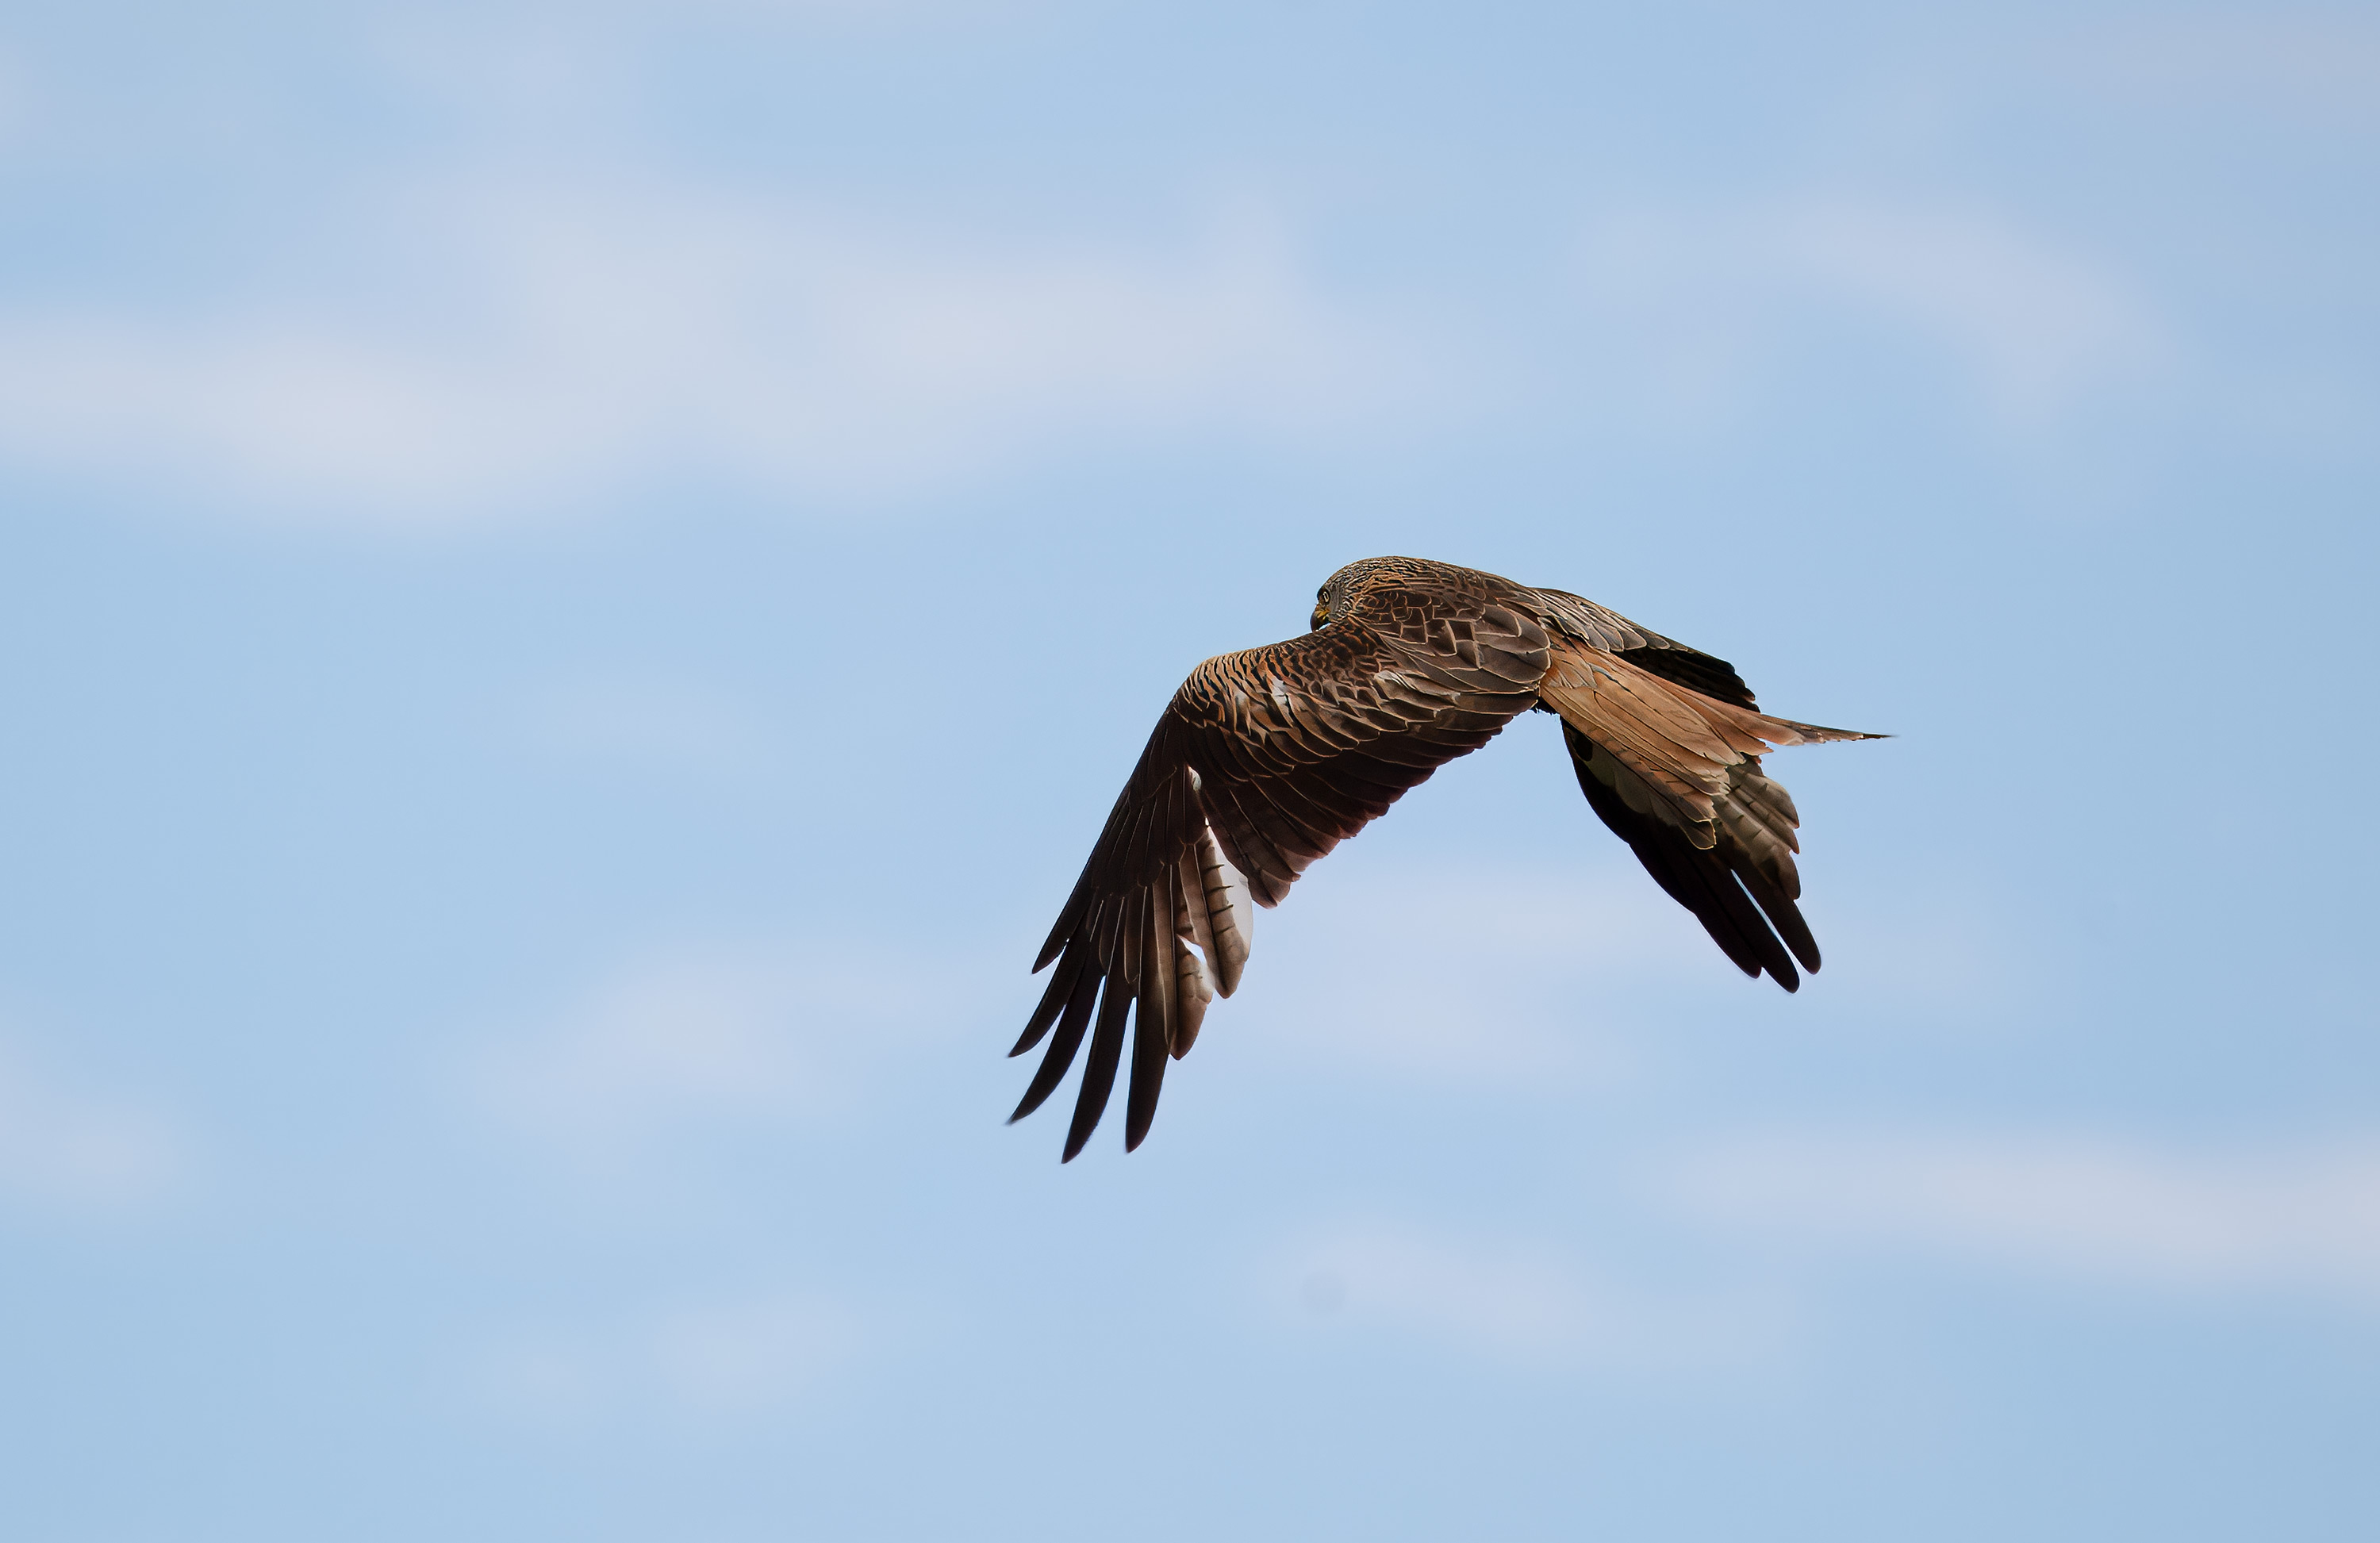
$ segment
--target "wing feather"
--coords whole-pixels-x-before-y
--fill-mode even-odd
[[[1434,588],[1419,579],[1370,597],[1342,620],[1287,642],[1209,660],[1190,675],[1159,721],[1035,966],[1059,966],[1017,1045],[1019,1054],[1049,1036],[1049,1046],[1014,1118],[1029,1113],[1050,1096],[1088,1038],[1089,1048],[1063,1154],[1070,1160],[1089,1138],[1111,1093],[1132,1012],[1133,1066],[1126,1091],[1126,1148],[1144,1139],[1162,1089],[1163,1063],[1189,1050],[1211,999],[1235,990],[1247,960],[1253,905],[1277,905],[1302,873],[1450,759],[1477,748],[1530,705],[1549,655],[1547,631],[1478,584]]]
[[[1133,1001],[1133,992],[1123,972],[1108,975],[1062,1160],[1069,1161],[1082,1150],[1097,1125],[1111,1092],[1120,1060],[1124,1022]]]
[[[1125,1150],[1136,1149],[1146,1136],[1153,1119],[1173,1041],[1174,989],[1179,974],[1172,954],[1175,943],[1170,902],[1174,889],[1170,881],[1150,887],[1149,917],[1143,954],[1143,973],[1135,1014],[1135,1038],[1127,1099]]]
[[[1768,974],[1789,992],[1799,989],[1794,961],[1812,973],[1819,967],[1820,953],[1799,907],[1797,816],[1789,795],[1762,771],[1760,756],[1775,747],[1875,736],[1765,716],[1750,706],[1712,698],[1645,667],[1639,657],[1605,653],[1568,637],[1558,643],[1540,693],[1561,716],[1576,775],[1592,808],[1632,849],[1657,882],[1696,917],[1730,960],[1748,975]]]

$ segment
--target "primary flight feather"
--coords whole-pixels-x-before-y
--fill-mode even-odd
[[[1765,716],[1731,664],[1662,638],[1584,598],[1429,560],[1385,556],[1347,565],[1322,585],[1305,637],[1208,660],[1191,674],[1160,717],[1034,968],[1057,966],[1012,1056],[1050,1041],[1012,1122],[1040,1107],[1090,1040],[1063,1160],[1082,1150],[1110,1100],[1131,1018],[1125,1149],[1138,1147],[1152,1122],[1167,1061],[1187,1053],[1212,998],[1234,991],[1248,954],[1254,905],[1277,905],[1304,869],[1450,760],[1481,747],[1517,714],[1534,708],[1559,713],[1576,776],[1591,808],[1748,977],[1766,973],[1790,992],[1820,953],[1798,909],[1797,812],[1785,789],[1764,774],[1759,757],[1775,747],[1878,736]]]

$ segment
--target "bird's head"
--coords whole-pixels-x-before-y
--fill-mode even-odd
[[[1354,607],[1365,587],[1365,581],[1378,570],[1390,566],[1404,560],[1390,558],[1372,558],[1347,565],[1333,574],[1318,590],[1316,604],[1311,614],[1309,630],[1318,630],[1346,616]]]

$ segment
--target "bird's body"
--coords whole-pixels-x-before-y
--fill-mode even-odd
[[[1056,1033],[1013,1120],[1032,1112],[1055,1090],[1088,1035],[1091,1046],[1064,1154],[1070,1160],[1087,1140],[1111,1094],[1135,1002],[1125,1146],[1137,1147],[1154,1113],[1166,1061],[1188,1051],[1212,997],[1235,990],[1247,955],[1254,905],[1277,905],[1303,870],[1447,761],[1485,745],[1513,717],[1535,707],[1559,713],[1580,784],[1593,808],[1746,975],[1767,973],[1790,992],[1820,958],[1797,906],[1796,813],[1789,796],[1761,772],[1759,757],[1773,747],[1873,736],[1766,717],[1729,663],[1675,643],[1583,598],[1433,561],[1387,556],[1348,565],[1323,585],[1305,637],[1208,660],[1193,671],[1160,718],[1035,967],[1058,966],[1013,1055]]]

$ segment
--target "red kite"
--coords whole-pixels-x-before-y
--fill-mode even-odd
[[[1655,634],[1589,601],[1439,562],[1390,556],[1349,564],[1320,588],[1307,636],[1207,660],[1189,675],[1160,718],[1034,967],[1058,966],[1012,1055],[1054,1036],[1011,1122],[1033,1112],[1054,1092],[1089,1032],[1090,1049],[1062,1160],[1081,1151],[1108,1102],[1121,1058],[1127,1011],[1135,1003],[1124,1146],[1137,1148],[1154,1118],[1166,1062],[1189,1051],[1212,998],[1233,993],[1248,954],[1253,905],[1275,906],[1302,872],[1448,761],[1482,747],[1515,716],[1533,708],[1558,713],[1578,782],[1591,808],[1748,977],[1766,973],[1791,993],[1820,953],[1798,908],[1797,813],[1785,789],[1763,773],[1760,756],[1776,747],[1877,736],[1764,716],[1731,664]]]

